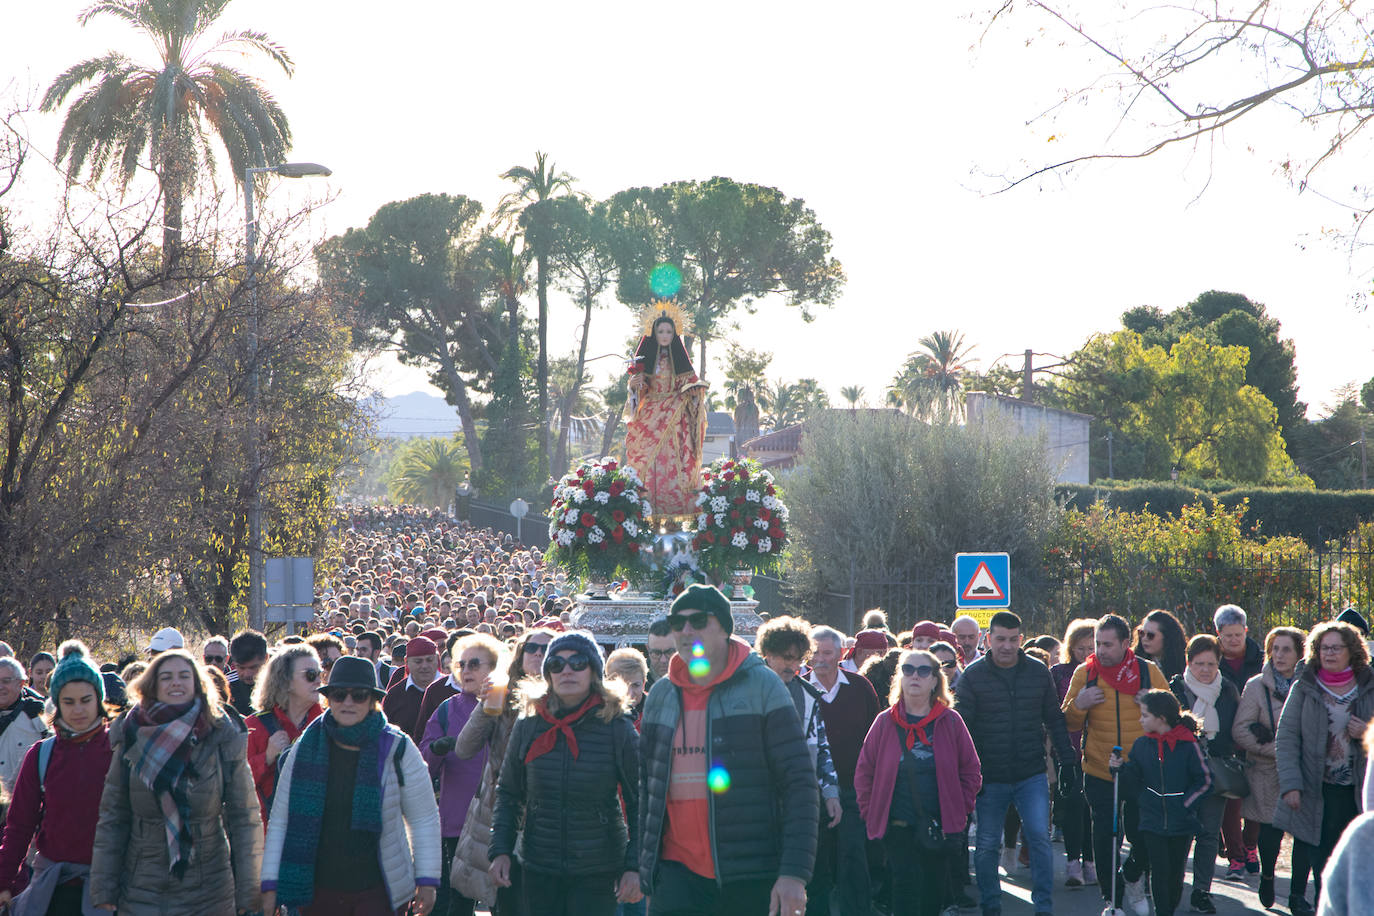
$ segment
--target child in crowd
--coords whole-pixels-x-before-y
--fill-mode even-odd
[[[1170,691],[1156,689],[1140,693],[1140,722],[1146,734],[1135,741],[1125,761],[1115,750],[1109,759],[1109,767],[1118,775],[1121,798],[1134,797],[1139,805],[1139,830],[1151,868],[1150,888],[1157,916],[1173,916],[1181,899],[1185,867],[1191,839],[1200,828],[1197,812],[1198,803],[1210,792],[1211,782],[1202,748],[1198,741],[1201,725],[1191,714],[1182,712],[1178,700]]]

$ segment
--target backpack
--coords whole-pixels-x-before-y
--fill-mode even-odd
[[[46,774],[56,739],[54,736],[41,740],[38,745],[37,768],[40,804],[44,796],[44,789]]]

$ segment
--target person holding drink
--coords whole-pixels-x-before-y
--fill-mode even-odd
[[[548,645],[558,634],[552,629],[538,628],[527,631],[514,647],[514,656],[504,671],[493,671],[477,691],[482,702],[479,712],[471,715],[460,731],[453,753],[460,758],[471,758],[486,753],[486,762],[481,781],[481,791],[473,798],[464,821],[449,877],[453,889],[465,897],[484,900],[492,905],[493,916],[514,916],[519,913],[521,871],[518,862],[512,862],[508,887],[497,887],[489,873],[488,849],[498,776],[519,709],[508,691],[509,682],[527,677],[542,678],[542,665]]]
[[[478,691],[506,659],[503,645],[490,635],[474,634],[460,639],[453,648],[453,670],[459,680],[460,692],[442,702],[426,724],[420,747],[431,776],[440,780],[439,804],[443,853],[442,878],[434,912],[439,916],[472,916],[475,901],[452,889],[448,878],[467,814],[476,792],[487,757],[485,748],[475,755],[465,758],[454,753],[458,736],[469,719],[481,705],[489,715],[492,706],[498,716],[504,704],[504,678],[501,690],[488,689],[485,706],[478,700]]]

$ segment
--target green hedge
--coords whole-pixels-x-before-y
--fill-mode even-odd
[[[1130,482],[1125,484],[1059,485],[1056,493],[1071,507],[1085,510],[1100,498],[1114,508],[1135,512],[1147,510],[1162,515],[1178,516],[1183,506],[1204,502],[1213,496],[1229,508],[1249,499],[1249,509],[1244,518],[1246,527],[1256,527],[1263,536],[1289,535],[1299,537],[1314,548],[1331,539],[1342,538],[1356,529],[1361,522],[1374,520],[1374,490],[1318,490],[1283,488],[1240,487],[1212,493],[1175,483],[1153,482]]]

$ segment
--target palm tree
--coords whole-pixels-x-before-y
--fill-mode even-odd
[[[865,389],[861,386],[845,386],[840,389],[840,395],[849,405],[851,412],[855,410],[859,401],[864,397]]]
[[[153,40],[159,59],[155,66],[138,65],[117,51],[73,65],[51,83],[40,104],[44,112],[56,111],[74,91],[94,81],[67,109],[57,145],[57,161],[66,161],[68,178],[75,179],[85,168],[93,180],[114,169],[122,193],[146,156],[163,189],[163,262],[175,263],[181,246],[182,204],[200,170],[214,170],[215,156],[208,137],[216,136],[227,154],[236,182],[242,182],[246,167],[280,163],[291,143],[288,120],[270,92],[256,78],[212,59],[217,53],[255,51],[265,54],[290,76],[294,66],[286,51],[261,31],[231,30],[212,42],[206,35],[230,0],[100,0],[80,14],[82,26],[103,13],[121,19]]]
[[[482,241],[482,257],[489,272],[495,292],[499,295],[508,313],[510,335],[520,334],[519,309],[519,298],[528,291],[528,278],[531,256],[528,246],[517,246],[515,237],[503,239],[487,234]]]
[[[549,459],[548,418],[549,409],[547,328],[548,318],[549,257],[552,244],[544,217],[546,209],[540,205],[562,194],[571,194],[575,179],[569,173],[557,171],[544,152],[536,151],[534,167],[514,166],[500,176],[517,184],[517,190],[508,193],[498,204],[496,215],[498,219],[517,219],[526,240],[533,250],[536,268],[536,290],[538,306],[538,343],[537,366],[538,420],[541,470],[547,468]]]
[[[806,394],[797,384],[790,384],[780,379],[770,385],[766,383],[760,390],[760,399],[767,412],[764,419],[765,424],[774,432],[800,422],[804,419],[807,407]]]
[[[891,389],[916,415],[928,418],[948,418],[958,414],[964,376],[970,371],[966,360],[974,347],[964,344],[964,335],[957,331],[937,331],[920,339],[918,343],[921,349],[910,354],[892,383]]]
[[[458,442],[453,439],[424,438],[410,440],[397,457],[390,471],[389,490],[396,502],[428,506],[445,506],[454,497],[457,487],[468,473],[468,464]]]

